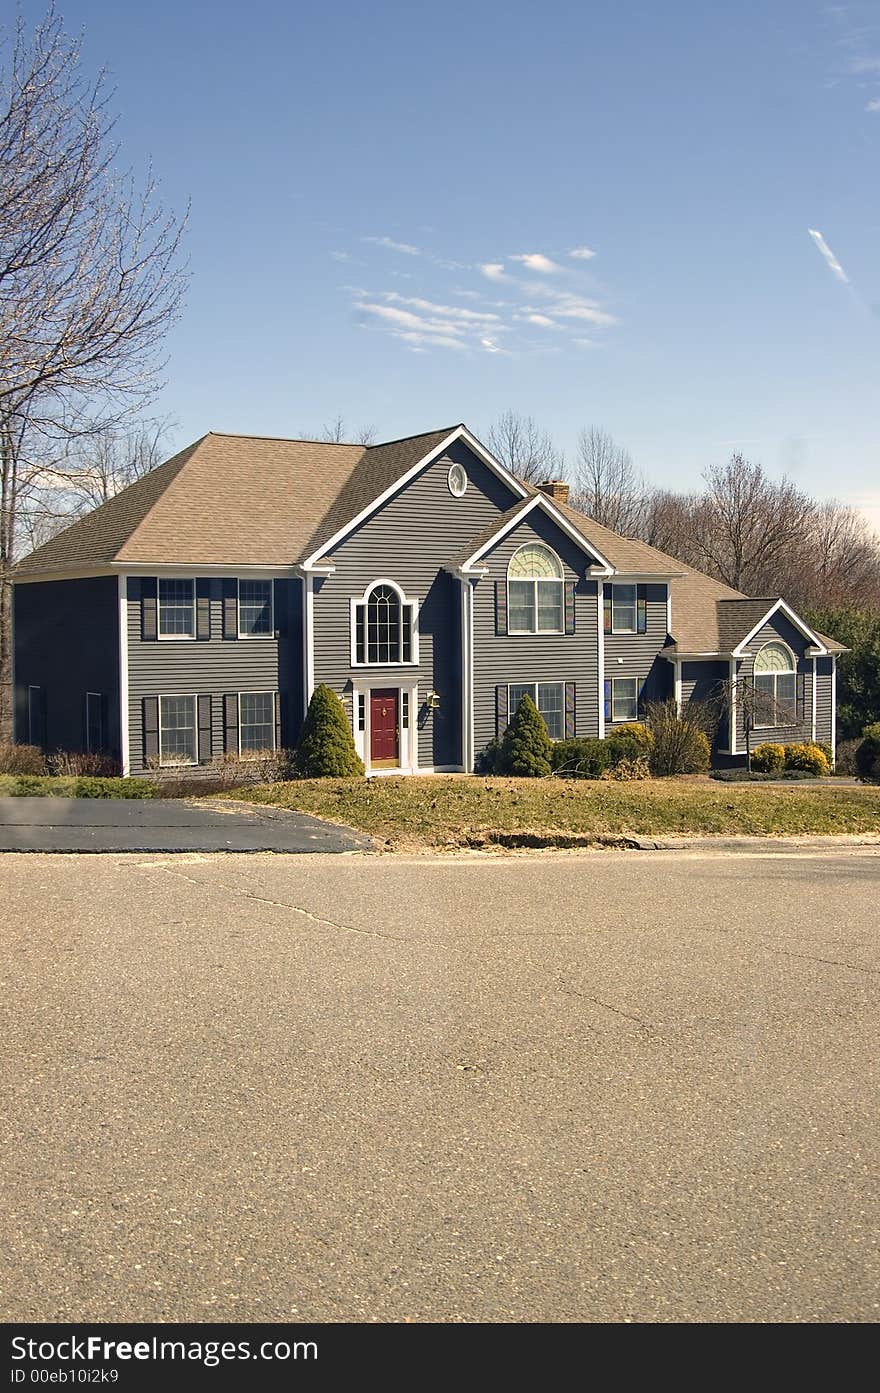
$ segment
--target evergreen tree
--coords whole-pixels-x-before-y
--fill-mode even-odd
[[[320,683],[313,692],[293,759],[293,767],[298,777],[307,778],[364,776],[364,766],[356,751],[350,726],[341,700],[329,687]]]
[[[518,777],[547,777],[551,772],[552,743],[544,721],[531,698],[524,694],[504,734],[501,745],[500,772]]]

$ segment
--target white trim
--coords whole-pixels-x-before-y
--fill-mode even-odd
[[[160,768],[193,768],[199,765],[199,727],[198,694],[185,692],[158,693],[158,730],[157,734],[158,744],[158,759]],[[193,703],[193,726],[195,759],[189,762],[181,761],[164,763],[162,757],[162,702],[170,699],[190,699]]]
[[[832,667],[831,676],[831,732],[832,768],[836,768],[837,721],[837,655],[830,655]]]
[[[729,713],[729,750],[731,755],[737,755],[737,722],[738,718],[737,709],[737,660],[732,656],[729,661],[729,684],[730,690]]]
[[[464,425],[460,425],[377,497],[364,509],[328,539],[322,542],[320,548],[308,556],[301,564],[306,568],[311,567],[319,557],[326,555],[352,531],[360,525],[432,462],[439,457],[457,440],[461,440],[508,485],[513,492],[521,497],[528,497],[528,491],[518,480],[473,437]]]
[[[359,669],[359,676],[352,680],[351,720],[356,750],[362,760],[367,777],[419,773],[418,756],[418,682],[413,683],[375,680],[375,677],[360,676],[364,669]],[[398,765],[389,768],[371,769],[371,708],[370,697],[373,690],[388,690],[397,692],[398,708]],[[364,731],[359,730],[358,700],[360,696],[364,696]],[[408,698],[409,708],[406,729],[402,723],[402,699],[405,693]]]
[[[605,737],[604,689],[605,673],[604,593],[604,581],[600,578],[597,583],[598,648],[598,735],[600,739]]]
[[[461,739],[462,763],[466,768],[470,738],[470,729],[471,705],[469,692],[470,658],[468,635],[468,592],[471,584],[466,577],[460,576],[460,628],[461,660]]]
[[[508,636],[515,636],[545,634],[565,635],[566,584],[564,567],[555,550],[542,540],[525,542],[515,550],[508,561],[505,580],[507,590]],[[535,546],[541,548],[552,556],[558,567],[559,574],[555,576],[543,576],[539,577],[519,576],[511,577],[510,572],[513,561],[522,551]],[[534,606],[535,629],[515,630],[510,625],[511,602],[510,597],[511,582],[535,585]],[[559,628],[541,629],[538,624],[540,607],[537,588],[539,584],[555,585],[560,588],[560,604],[561,624]]]
[[[610,631],[613,635],[638,636],[638,608],[639,604],[638,583],[629,580],[623,581],[616,578],[610,583],[611,595],[611,614],[612,622]],[[633,607],[634,617],[634,628],[616,628],[614,620],[614,590],[623,586],[634,591]]]
[[[672,588],[671,583],[667,581],[666,587],[667,593],[667,600],[666,604],[667,612],[667,636],[672,640]]]
[[[362,596],[350,598],[350,666],[360,671],[367,668],[374,670],[383,669],[411,668],[419,665],[419,614],[420,602],[418,598],[409,598],[399,584],[387,577],[381,577],[369,582]],[[410,643],[411,659],[372,663],[367,660],[367,626],[365,614],[365,658],[363,662],[357,661],[357,647],[356,640],[358,607],[368,605],[370,593],[381,585],[389,586],[397,595],[401,610],[407,607],[410,611]]]
[[[811,719],[811,737],[812,743],[816,743],[817,731],[817,657],[814,655],[812,659],[812,700],[811,704],[812,708]]]
[[[607,679],[611,684],[612,689],[611,696],[611,709],[610,724],[615,725],[639,723],[639,678],[635,676],[613,676]],[[615,685],[623,682],[630,682],[634,684],[635,691],[634,695],[635,715],[620,718],[615,716],[614,712],[615,696],[614,691]],[[604,708],[604,689],[603,691],[603,710]]]
[[[574,527],[552,503],[546,495],[539,492],[528,499],[508,521],[461,564],[460,569],[467,571],[487,552],[496,546],[503,538],[535,509],[539,508],[554,520],[560,528],[586,554],[597,559],[601,568],[596,570],[595,574],[609,575],[614,574],[614,568],[598,551],[594,545]]]
[[[244,577],[236,576],[236,605],[237,639],[242,640],[262,640],[271,639],[275,637],[274,580],[268,577]],[[268,631],[260,633],[242,631],[240,620],[241,601],[240,596],[240,587],[242,579],[263,581],[269,585],[270,606],[270,623]]]
[[[243,695],[270,695],[272,699],[271,726],[272,734],[272,746],[264,746],[259,748],[276,750],[276,699],[279,695],[278,689],[249,689],[236,693],[237,699],[237,731],[238,753],[240,759],[245,761],[256,758],[256,752],[242,752],[241,733],[242,724],[241,713],[241,699]]]
[[[674,662],[674,696],[677,715],[680,716],[682,712],[682,660],[677,658]]]
[[[466,495],[469,479],[466,469],[459,462],[454,462],[450,467],[447,473],[447,486],[450,494],[453,498],[460,499]],[[452,476],[455,471],[460,472],[463,477],[464,482],[460,491],[456,491],[452,485]]]
[[[196,576],[174,575],[164,575],[156,577],[156,637],[159,642],[191,642],[197,639],[197,611]],[[161,630],[161,618],[162,606],[160,588],[162,581],[180,580],[188,583],[191,587],[192,599],[192,632],[185,634],[163,634]],[[177,608],[182,606],[173,606]]]
[[[467,700],[468,704],[468,741],[465,753],[465,761],[462,767],[468,772],[473,772],[475,761],[474,700],[474,605],[475,599],[474,586],[467,581],[468,590],[467,597],[467,634],[468,668]]]
[[[121,572],[118,577],[119,633],[119,700],[121,769],[123,777],[128,777],[130,773],[129,691],[128,603],[127,592],[127,573]]]
[[[305,573],[302,577],[303,593],[303,654],[304,712],[307,711],[314,687],[314,577]]]
[[[769,621],[777,612],[782,611],[799,631],[814,644],[822,655],[826,654],[827,650],[818,637],[799,617],[784,600],[780,599],[775,602],[764,616],[740,642],[731,652],[734,657],[744,656],[744,649],[754,637]]]

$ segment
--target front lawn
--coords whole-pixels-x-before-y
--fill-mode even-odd
[[[763,835],[880,833],[880,787],[847,787],[791,785],[722,785],[706,779],[668,779],[629,783],[451,776],[306,780],[234,791],[226,796],[302,811],[361,830],[392,846],[463,847],[493,843],[512,844],[517,837],[548,834],[551,838],[633,835],[652,837],[673,834]]]

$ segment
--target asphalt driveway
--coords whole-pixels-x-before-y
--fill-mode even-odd
[[[880,854],[855,850],[811,855],[650,852],[445,858],[278,856],[0,856],[0,953],[5,1047],[0,1065],[2,1199],[0,1229],[0,1320],[876,1321],[880,1311],[877,1076]]]
[[[304,814],[281,810],[215,803],[209,806],[177,800],[131,799],[0,798],[0,852],[140,852],[161,851],[226,852],[348,852],[366,849],[373,845],[368,837],[345,828],[338,828]]]

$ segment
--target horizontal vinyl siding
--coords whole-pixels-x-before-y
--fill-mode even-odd
[[[165,695],[210,695],[212,699],[212,754],[216,759],[224,750],[223,696],[227,693],[249,691],[280,691],[282,711],[282,746],[295,744],[302,718],[301,582],[287,579],[276,583],[275,627],[283,627],[282,605],[287,607],[287,637],[277,639],[271,636],[223,640],[222,579],[210,579],[211,636],[210,640],[141,640],[140,579],[128,579],[129,726],[131,772],[143,773],[143,697]]]
[[[780,640],[792,650],[796,659],[798,697],[803,691],[803,699],[798,706],[798,721],[790,725],[769,727],[757,726],[753,729],[751,737],[752,748],[765,742],[780,743],[807,741],[811,738],[812,706],[812,659],[803,656],[808,642],[783,614],[777,613],[754,637],[747,645],[744,656],[738,665],[738,678],[753,679],[755,655],[765,643]],[[737,749],[740,754],[745,753],[745,731],[744,714],[741,702],[738,707],[737,732]]]
[[[646,587],[646,613],[647,625],[645,634],[604,634],[604,680],[636,677],[643,704],[663,700],[673,694],[673,667],[658,654],[667,642],[667,589],[664,583],[648,583]],[[613,728],[613,722],[606,719],[606,730]]]
[[[314,607],[315,658],[314,681],[326,683],[341,696],[351,717],[350,681],[367,682],[376,688],[418,685],[418,703],[410,721],[418,726],[418,760],[421,767],[456,765],[461,763],[461,599],[459,582],[443,568],[454,561],[476,535],[516,501],[512,492],[461,442],[455,442],[450,451],[423,471],[332,552],[335,574],[316,581]],[[407,600],[419,600],[419,665],[381,667],[351,666],[351,599],[362,597],[367,586],[379,578],[391,579],[404,590]],[[449,492],[446,476],[453,461],[464,465],[469,481],[464,498],[456,499]],[[440,708],[429,713],[425,699],[432,688],[440,695]]]
[[[474,747],[477,755],[496,734],[496,685],[524,682],[574,682],[576,686],[576,732],[579,737],[598,735],[598,625],[596,580],[583,578],[588,559],[544,513],[533,512],[504,538],[480,563],[488,568],[489,574],[477,582],[474,592]],[[533,540],[547,543],[561,559],[567,583],[576,582],[575,600],[576,630],[574,634],[496,635],[495,583],[506,584],[508,564],[516,549]]]
[[[816,698],[817,718],[816,737],[818,742],[828,744],[832,743],[832,678],[833,660],[829,657],[818,657],[816,661],[816,675],[817,689]]]
[[[45,691],[47,750],[85,751],[86,745],[84,717],[86,691],[101,693],[106,699],[106,752],[118,759],[120,750],[118,580],[114,575],[77,580],[37,582],[14,586],[15,738],[27,742],[27,686],[38,686]]]

